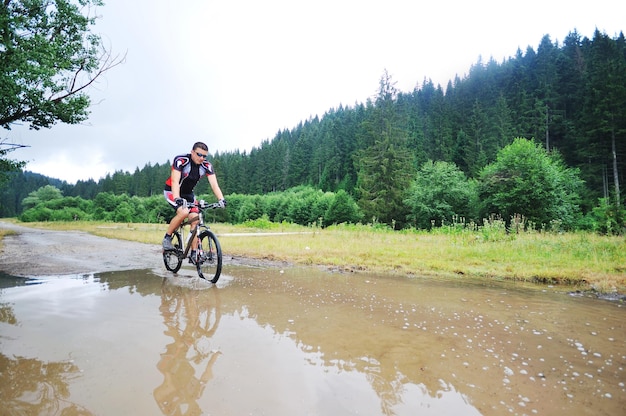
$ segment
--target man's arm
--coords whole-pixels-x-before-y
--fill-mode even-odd
[[[174,199],[180,198],[180,186],[181,172],[175,169],[172,169],[171,174],[171,183],[172,195]]]
[[[217,178],[215,174],[213,174],[208,176],[208,180],[212,190],[217,199],[220,200],[224,199],[223,195],[218,183]]]

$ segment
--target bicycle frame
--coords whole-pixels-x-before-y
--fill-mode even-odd
[[[177,229],[181,236],[181,244],[183,244],[182,251],[183,249],[183,258],[187,257],[192,246],[192,242],[199,234],[199,229],[209,229],[209,227],[204,224],[202,212],[200,211],[197,217],[191,218],[187,217],[180,225]],[[184,230],[187,225],[191,226],[191,223],[195,222],[198,219],[198,223],[194,229],[189,231],[189,235],[186,239]]]
[[[175,231],[172,236],[175,249],[163,250],[163,257],[166,269],[175,273],[181,268],[184,259],[188,258],[195,238],[198,242],[197,247],[193,258],[189,257],[190,263],[195,264],[199,276],[214,283],[218,280],[221,272],[222,262],[222,256],[221,247],[216,235],[211,231],[209,226],[204,223],[203,210],[208,209],[223,208],[223,205],[217,204],[208,204],[202,200],[197,204],[191,204],[191,207],[198,207],[199,211],[196,216],[189,216],[182,221]],[[185,236],[185,227],[197,222],[196,227]]]

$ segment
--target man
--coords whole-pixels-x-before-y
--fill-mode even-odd
[[[208,146],[202,142],[196,142],[189,154],[181,155],[175,157],[172,164],[171,176],[166,180],[164,195],[167,201],[177,212],[170,222],[162,244],[165,251],[174,249],[172,242],[172,234],[186,218],[198,213],[198,207],[188,208],[187,204],[196,202],[193,191],[195,186],[202,177],[206,176],[213,192],[222,208],[227,205],[220,188],[212,164],[207,161],[208,153]],[[194,255],[198,242],[195,238],[192,242],[192,254],[191,259],[195,259]],[[195,229],[198,221],[191,221],[191,230]]]

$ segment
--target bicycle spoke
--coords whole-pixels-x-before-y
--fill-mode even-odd
[[[172,245],[176,248],[173,250],[164,250],[163,254],[163,258],[166,269],[175,273],[179,270],[182,264],[182,250],[181,238],[177,231],[172,236]]]
[[[209,230],[205,230],[200,235],[200,239],[201,249],[203,252],[197,265],[197,269],[199,276],[214,283],[219,279],[221,273],[222,263],[222,255],[220,246],[215,235]]]

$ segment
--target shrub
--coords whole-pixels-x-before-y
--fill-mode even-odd
[[[345,190],[339,190],[328,207],[324,215],[324,225],[338,224],[343,223],[357,223],[361,220],[363,216],[357,204],[351,196]]]
[[[441,161],[435,162],[429,161],[423,164],[415,179],[411,184],[407,197],[404,202],[410,209],[408,220],[418,228],[430,228],[434,225],[441,225],[452,222],[455,217],[475,218],[474,208],[476,204],[477,194],[475,183],[467,179],[465,175],[455,164]]]
[[[486,166],[480,173],[479,195],[484,204],[484,215],[496,214],[508,221],[516,214],[520,214],[537,227],[546,227],[555,220],[559,220],[565,229],[572,228],[580,217],[579,196],[583,183],[577,170],[566,168],[559,155],[554,152],[548,153],[538,144],[522,138],[518,138],[498,153],[496,161]]]
[[[50,209],[42,205],[44,204],[40,204],[35,207],[26,210],[20,215],[19,219],[24,222],[50,221],[53,216],[54,211]]]

